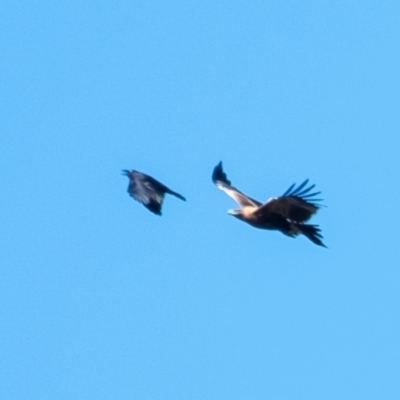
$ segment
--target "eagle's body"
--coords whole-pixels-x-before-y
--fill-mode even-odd
[[[128,190],[127,190],[131,197],[143,204],[147,209],[157,215],[161,215],[161,209],[165,194],[170,194],[175,196],[184,201],[187,201],[183,196],[173,191],[163,184],[150,176],[135,170],[123,170],[124,175],[128,176],[129,180]]]
[[[212,177],[214,184],[235,200],[242,207],[239,209],[229,210],[228,213],[256,228],[280,231],[286,235],[292,237],[303,234],[313,242],[318,245],[326,247],[321,240],[323,238],[317,225],[304,224],[318,211],[320,207],[316,202],[321,201],[314,197],[321,192],[309,193],[315,185],[309,186],[307,189],[308,179],[296,188],[294,184],[281,196],[277,198],[270,198],[267,202],[263,204],[245,195],[232,186],[222,168],[222,161],[214,169]]]

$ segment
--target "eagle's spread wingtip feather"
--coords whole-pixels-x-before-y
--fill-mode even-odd
[[[296,184],[294,182],[285,192],[282,196],[283,197],[288,195],[292,191]]]
[[[217,185],[218,182],[220,182],[229,186],[231,186],[231,183],[223,169],[222,161],[220,161],[214,169],[213,171],[212,178],[212,182]]]
[[[300,192],[298,188],[298,191],[296,191],[296,195],[299,196],[303,196],[313,189],[315,186],[315,184],[312,185],[307,188],[305,188],[301,191]]]

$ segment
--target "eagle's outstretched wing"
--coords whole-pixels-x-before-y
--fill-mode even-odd
[[[235,200],[241,207],[249,206],[258,207],[263,203],[261,203],[245,195],[237,189],[231,185],[231,183],[228,179],[222,167],[222,162],[218,162],[220,163],[214,168],[212,176],[212,180],[215,185],[229,196]]]
[[[308,179],[296,188],[294,183],[282,196],[275,198],[271,198],[255,212],[260,216],[264,216],[268,214],[276,214],[281,216],[286,219],[294,222],[303,223],[309,220],[318,210],[321,206],[318,202],[323,200],[314,198],[322,192],[308,193],[316,186],[314,185],[307,187]]]
[[[185,201],[186,199],[179,194],[173,191],[152,177],[143,173],[133,170],[123,170],[123,174],[129,177],[128,193],[136,200],[141,203],[152,212],[158,215],[161,215],[162,204],[166,193],[173,195]]]

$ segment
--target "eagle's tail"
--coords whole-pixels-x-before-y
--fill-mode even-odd
[[[321,232],[318,226],[318,225],[299,224],[295,224],[302,234],[303,234],[310,240],[317,245],[321,246],[326,247],[324,243],[322,241],[323,237],[320,232]]]

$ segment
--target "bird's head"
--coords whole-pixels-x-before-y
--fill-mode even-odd
[[[243,215],[242,214],[242,210],[240,209],[230,209],[229,211],[228,209],[228,214],[233,216],[239,219],[242,219]]]
[[[122,175],[124,175],[130,177],[131,175],[131,171],[127,170],[122,170]]]

